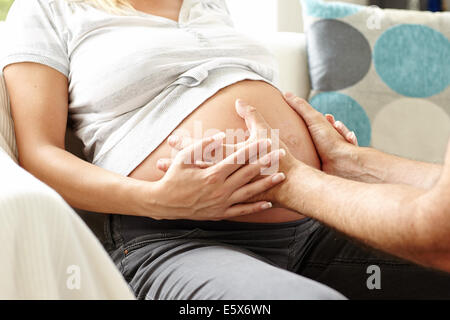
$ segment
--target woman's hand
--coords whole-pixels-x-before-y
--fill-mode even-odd
[[[250,147],[258,141],[264,141],[268,136],[271,142],[271,148],[278,148],[279,151],[272,152],[269,156],[271,159],[267,165],[267,169],[263,171],[261,175],[257,175],[254,179],[267,179],[265,174],[275,171],[280,171],[280,179],[282,176],[282,181],[289,177],[289,171],[297,165],[298,161],[290,154],[286,145],[280,140],[278,136],[273,136],[274,130],[268,124],[259,112],[254,107],[239,99],[236,102],[236,111],[241,118],[245,121],[249,134],[249,138],[244,142],[233,145],[223,145],[223,150],[239,150]],[[277,201],[278,197],[279,188],[270,188],[248,198],[247,201],[257,201],[261,200],[272,201]],[[183,150],[192,144],[192,139],[181,137],[173,137],[168,141],[172,148],[179,150]],[[173,161],[169,159],[161,159],[158,163],[158,169],[165,171],[172,165]],[[204,159],[197,163],[198,167],[207,167],[214,164]]]
[[[148,197],[148,207],[151,208],[152,218],[159,219],[167,219],[210,220],[214,221],[228,219],[233,217],[255,213],[272,207],[272,203],[265,201],[259,201],[254,203],[244,204],[248,199],[269,189],[282,182],[285,178],[284,174],[276,173],[259,180],[252,182],[254,178],[260,175],[261,170],[271,165],[272,161],[284,156],[279,149],[271,152],[261,159],[251,159],[253,150],[267,147],[271,141],[266,139],[252,142],[218,163],[205,165],[199,167],[205,148],[218,149],[223,147],[224,133],[195,143],[179,152],[170,164],[163,179],[155,183]]]
[[[324,116],[307,103],[306,101],[289,93],[284,96],[287,102],[304,120],[311,135],[317,151],[322,162],[322,170],[326,173],[347,178],[351,178],[348,173],[354,159],[357,155],[358,145],[357,139],[355,133],[350,131],[342,122],[336,121],[332,115],[328,115]]]

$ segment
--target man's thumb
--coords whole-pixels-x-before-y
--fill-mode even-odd
[[[296,96],[291,93],[286,93],[285,98],[286,102],[302,117],[308,126],[314,125],[321,121],[326,120],[321,113],[312,107],[309,103],[302,99]]]
[[[244,119],[249,130],[251,134],[255,134],[256,131],[260,129],[266,129],[270,128],[270,127],[260,113],[256,109],[245,102],[239,99],[236,102],[236,110],[240,117]]]

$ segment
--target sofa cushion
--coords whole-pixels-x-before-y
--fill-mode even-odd
[[[3,76],[0,70],[0,148],[8,154],[13,160],[17,162],[17,149],[15,139],[14,129],[13,122],[11,117],[10,110],[9,101]],[[4,26],[4,22],[0,21],[0,39],[3,39]],[[0,44],[0,51],[2,47]]]
[[[436,13],[387,9],[313,0],[302,0],[305,14],[305,29],[307,34],[309,69],[312,87],[310,99],[311,104],[323,113],[332,113],[355,131],[362,145],[374,147],[390,153],[419,160],[432,161],[443,161],[448,139],[450,135],[450,13]]]
[[[9,101],[3,76],[0,74],[0,148],[4,150],[11,158],[17,162],[17,150],[15,138],[14,127],[10,112]]]

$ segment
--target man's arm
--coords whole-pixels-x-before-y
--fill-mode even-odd
[[[347,158],[348,163],[342,163],[342,177],[358,181],[372,183],[404,184],[413,186],[424,189],[430,189],[437,183],[442,172],[442,166],[440,165],[410,160],[387,154],[372,148],[358,148],[356,152],[356,156]]]
[[[305,120],[323,164],[323,169],[326,173],[357,181],[371,183],[380,183],[405,184],[424,189],[429,189],[436,184],[441,174],[442,169],[441,165],[426,163],[404,159],[396,156],[386,154],[380,151],[369,148],[360,148],[349,143],[344,137],[352,133],[341,122],[336,122],[337,125],[333,126],[335,119],[327,121],[324,116],[310,106],[306,101],[291,94],[286,94],[285,97],[290,106]]]
[[[450,143],[445,167],[440,181],[430,190],[404,184],[373,184],[349,180],[330,175],[310,167],[295,159],[287,150],[287,154],[280,164],[281,170],[286,173],[287,179],[284,183],[263,196],[293,210],[318,220],[342,232],[371,246],[400,257],[425,265],[441,269],[450,272]],[[237,105],[237,111],[246,121],[250,130],[271,130],[257,110],[249,106]]]
[[[427,191],[406,185],[382,184],[369,184],[344,179],[326,174],[298,162],[293,170],[288,171],[287,180],[275,193],[276,201],[291,209],[318,220],[368,245],[392,254],[424,265],[438,268],[450,272],[450,206],[447,199],[450,195],[448,191],[440,190]]]

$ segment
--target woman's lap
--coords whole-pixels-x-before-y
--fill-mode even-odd
[[[264,259],[247,250],[236,247],[218,244],[203,240],[174,240],[165,248],[148,246],[138,250],[135,254],[136,261],[126,261],[124,265],[126,274],[129,268],[137,267],[130,275],[129,283],[139,299],[163,300],[229,300],[240,299],[244,300],[309,299],[334,299],[343,298],[338,293],[318,283],[275,266]],[[160,249],[165,253],[157,253]],[[132,265],[137,262],[140,266]]]
[[[111,252],[114,260],[139,299],[253,299],[257,300],[272,299],[338,299],[344,297],[329,288],[333,288],[349,298],[363,299],[380,298],[449,298],[450,277],[420,268],[360,246],[313,220],[306,219],[302,222],[287,224],[279,228],[255,230],[206,230],[202,229],[180,230],[163,230],[116,245],[117,249]],[[367,288],[367,279],[372,275],[367,273],[367,268],[372,265],[380,267],[381,273],[381,290]]]

